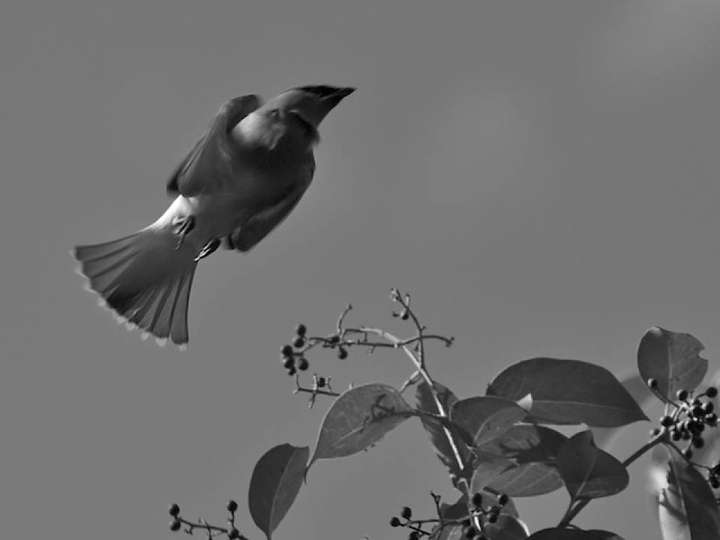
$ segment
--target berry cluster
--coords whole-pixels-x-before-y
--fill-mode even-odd
[[[281,355],[283,362],[283,366],[287,371],[289,376],[294,376],[298,370],[303,371],[309,369],[309,362],[301,350],[306,344],[306,337],[307,329],[305,325],[301,323],[296,326],[295,335],[291,345],[289,344],[284,345],[281,350]]]
[[[688,459],[692,459],[694,449],[704,448],[705,442],[702,436],[707,426],[711,428],[718,426],[718,417],[714,410],[714,404],[712,400],[719,394],[716,387],[708,387],[704,392],[693,397],[689,391],[683,389],[676,391],[677,402],[672,404],[676,407],[671,414],[667,414],[660,418],[661,428],[657,428],[652,431],[652,436],[657,436],[663,433],[667,433],[673,442],[687,441],[687,445],[683,450],[683,455]],[[659,383],[654,379],[649,379],[647,383],[650,389],[655,390]]]
[[[472,508],[469,516],[461,521],[431,519],[433,520],[412,520],[412,510],[407,506],[402,509],[400,516],[393,516],[390,521],[391,527],[407,527],[411,529],[407,540],[419,540],[421,536],[432,534],[422,528],[423,523],[455,523],[461,525],[463,537],[469,540],[487,540],[487,537],[483,534],[483,530],[486,525],[496,523],[504,506],[508,503],[509,499],[506,494],[498,494],[495,504],[485,505],[485,501],[481,493],[475,493],[472,498]],[[474,519],[480,528],[475,527]]]
[[[204,520],[200,520],[197,522],[192,522],[185,519],[180,515],[180,507],[176,504],[172,504],[169,508],[169,513],[172,518],[170,522],[169,527],[172,532],[177,532],[185,525],[184,532],[190,535],[194,534],[195,529],[200,529],[206,531],[209,539],[222,535],[226,536],[230,540],[248,540],[245,536],[241,534],[235,525],[236,512],[238,508],[238,504],[234,500],[230,500],[226,506],[229,516],[227,520],[229,526],[228,528],[211,525]]]

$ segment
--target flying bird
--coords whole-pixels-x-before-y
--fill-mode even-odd
[[[78,271],[87,278],[89,288],[100,296],[99,303],[108,307],[130,328],[141,328],[144,338],[152,334],[161,345],[168,340],[182,347],[188,342],[187,316],[191,286],[198,262],[221,248],[247,252],[283,221],[299,201],[311,182],[315,168],[313,148],[319,142],[318,127],[325,116],[344,98],[353,92],[353,88],[317,85],[293,88],[263,103],[258,95],[246,95],[232,99],[223,105],[206,131],[167,179],[167,193],[174,199],[165,212],[152,224],[130,235],[109,242],[74,247],[73,254],[79,265]]]

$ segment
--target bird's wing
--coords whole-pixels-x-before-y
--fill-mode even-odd
[[[258,108],[262,104],[258,95],[246,95],[230,100],[222,106],[206,133],[196,142],[194,146],[173,172],[167,182],[167,193],[172,196],[180,194],[184,196],[193,196],[203,192],[212,192],[231,173],[230,166],[230,144],[228,138],[230,131],[246,116]]]
[[[223,239],[223,247],[243,252],[251,249],[283,221],[297,204],[311,182],[314,173],[315,165],[313,156],[301,169],[298,181],[274,203],[261,209],[256,213],[242,226]]]

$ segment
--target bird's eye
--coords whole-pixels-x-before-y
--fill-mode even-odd
[[[269,116],[272,118],[277,118],[279,115],[279,111],[276,107],[275,109],[271,109],[269,112]]]

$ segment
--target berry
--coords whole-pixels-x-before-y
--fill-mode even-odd
[[[664,415],[660,420],[661,425],[665,427],[669,427],[673,425],[674,421],[672,417],[668,415]]]
[[[659,428],[655,428],[650,431],[651,438],[652,437],[654,437],[660,434],[661,430]]]
[[[390,521],[390,526],[393,527],[397,527],[401,526],[401,524],[400,520],[397,516],[393,516]]]
[[[323,377],[319,377],[317,380],[317,386],[318,388],[322,388],[326,386],[327,382],[325,378]]]
[[[681,401],[685,401],[688,397],[688,391],[684,389],[682,389],[677,391],[676,395],[677,399]]]
[[[683,456],[687,459],[691,459],[693,455],[691,448],[686,448],[683,452]]]
[[[710,477],[709,482],[712,488],[716,489],[720,488],[720,479],[718,479],[718,477],[714,475]]]
[[[333,335],[328,338],[328,343],[331,345],[337,345],[340,341],[340,337],[337,335]]]
[[[296,330],[296,335],[302,337],[306,335],[307,329],[305,325],[301,323],[297,325]]]
[[[309,366],[309,362],[308,361],[305,357],[301,357],[298,362],[298,366],[296,367],[300,370],[303,371],[307,370]]]
[[[238,507],[238,506],[237,502],[231,499],[227,504],[226,509],[227,507],[228,512],[233,513],[237,511]]]
[[[340,347],[339,346],[337,355],[340,360],[343,360],[347,358],[348,357],[348,353],[346,349],[342,347]]]
[[[292,357],[293,353],[293,349],[291,345],[286,344],[282,347],[281,352],[281,353],[284,358],[291,357]]]
[[[292,356],[290,357],[286,357],[283,362],[283,366],[285,369],[289,369],[295,366],[295,361],[293,357]]]
[[[294,340],[292,345],[296,348],[302,348],[305,344],[305,338],[301,336],[297,336]]]
[[[476,537],[478,533],[477,529],[473,526],[470,527],[469,526],[465,532],[465,537],[468,539],[472,539]]]
[[[508,494],[503,493],[498,496],[498,505],[503,506],[504,506],[508,503],[509,499],[507,495]]]
[[[714,426],[717,425],[718,421],[718,417],[716,413],[707,414],[704,420],[706,424],[710,426]]]
[[[420,534],[416,531],[412,531],[408,536],[408,540],[419,540],[420,538]]]
[[[472,504],[477,508],[478,508],[482,507],[483,501],[482,494],[478,492],[473,495],[472,500]]]
[[[705,392],[706,396],[710,398],[714,398],[718,395],[718,391],[716,387],[708,387]]]
[[[697,437],[692,439],[692,445],[696,448],[702,448],[704,445],[704,439],[701,438],[701,437]]]
[[[295,367],[294,366],[288,369],[288,375],[290,376],[294,376],[296,373],[297,372]]]
[[[172,504],[169,508],[169,514],[174,517],[177,517],[180,513],[180,509],[178,505],[176,504]]]
[[[405,520],[409,520],[412,516],[412,510],[408,507],[406,506],[402,508],[401,515]]]
[[[673,441],[678,441],[682,438],[682,434],[680,431],[676,430],[672,430],[671,433],[671,437]]]
[[[647,381],[647,386],[652,389],[657,389],[658,385],[658,381],[657,380],[653,378],[649,378]]]
[[[492,513],[490,513],[487,517],[487,521],[490,523],[496,523],[498,519],[498,514],[494,512]]]
[[[170,530],[174,532],[179,530],[181,526],[181,524],[180,520],[176,519],[175,519],[170,522],[169,526]]]
[[[240,538],[240,534],[238,529],[234,528],[232,528],[228,533],[228,538],[231,540],[236,540]]]
[[[714,405],[711,401],[706,401],[702,406],[703,411],[706,415],[712,413],[714,410]]]
[[[695,418],[704,416],[704,413],[703,408],[701,405],[697,405],[693,407],[691,412],[692,416],[697,417]]]

